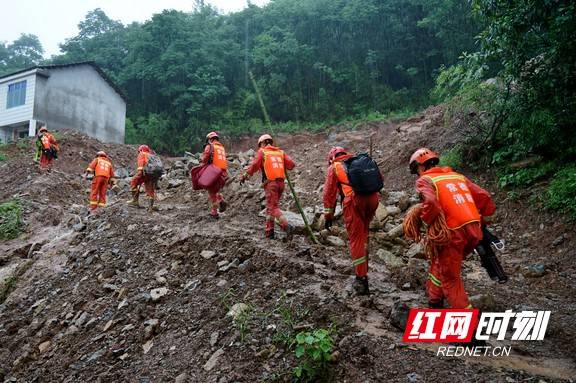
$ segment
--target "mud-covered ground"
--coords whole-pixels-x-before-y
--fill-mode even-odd
[[[435,347],[401,343],[402,333],[390,324],[390,310],[397,301],[415,307],[425,305],[426,262],[414,256],[413,245],[392,234],[415,197],[412,193],[413,178],[407,170],[407,158],[419,146],[426,145],[442,151],[460,140],[444,126],[441,108],[434,108],[401,123],[373,123],[353,129],[344,126],[328,128],[323,134],[301,134],[279,137],[280,145],[296,160],[298,167],[292,174],[295,187],[311,220],[320,229],[321,194],[328,148],[337,144],[359,151],[368,151],[372,135],[372,151],[386,177],[382,205],[388,207],[375,221],[370,244],[370,266],[371,298],[356,297],[351,293],[352,269],[348,251],[338,239],[347,240],[341,223],[329,233],[316,232],[323,244],[316,245],[302,235],[270,241],[263,238],[262,196],[258,175],[242,187],[235,181],[240,168],[248,161],[254,138],[226,142],[231,159],[230,180],[223,192],[231,204],[218,222],[209,218],[206,193],[191,190],[186,169],[196,163],[197,157],[166,158],[167,173],[159,193],[159,213],[127,207],[129,174],[134,171],[135,147],[103,144],[75,133],[60,132],[63,152],[51,174],[40,174],[32,162],[32,148],[19,144],[4,149],[8,161],[0,163],[0,202],[17,196],[24,208],[24,233],[17,239],[0,243],[0,279],[14,287],[0,308],[0,377],[6,381],[36,381],[223,382],[292,381],[292,369],[298,365],[291,342],[299,331],[323,328],[331,329],[337,360],[329,366],[329,378],[336,382],[465,382],[566,381],[576,377],[574,330],[575,285],[574,230],[563,218],[521,198],[512,201],[504,191],[494,195],[499,207],[494,230],[508,245],[501,259],[511,279],[503,286],[489,280],[476,258],[467,259],[464,269],[466,287],[478,307],[490,311],[552,310],[552,316],[544,342],[504,342],[513,347],[511,357],[460,358],[436,357]],[[92,217],[86,211],[89,183],[80,177],[95,151],[102,148],[109,153],[122,178],[119,192],[111,193],[108,207]],[[496,192],[490,170],[466,173],[476,182]],[[287,192],[282,203],[285,210],[297,211]],[[234,320],[228,311],[241,306],[243,310]]]

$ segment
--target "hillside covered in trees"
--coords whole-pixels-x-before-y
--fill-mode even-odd
[[[196,144],[208,128],[243,133],[260,125],[261,114],[247,72],[252,70],[263,91],[273,122],[330,122],[347,118],[421,107],[429,103],[428,93],[441,66],[455,63],[462,52],[475,50],[475,37],[481,29],[466,0],[445,1],[303,0],[276,0],[263,7],[251,5],[241,12],[224,15],[199,1],[192,13],[167,10],[145,22],[126,25],[110,19],[101,9],[92,10],[79,25],[79,33],[61,44],[63,55],[51,58],[55,64],[91,60],[96,61],[123,88],[129,99],[129,117],[139,138],[143,136],[161,150],[174,152]],[[42,51],[36,39],[28,50],[33,53],[27,60],[9,60],[7,70],[28,65],[40,59]],[[19,47],[9,45],[16,55],[21,56]],[[22,36],[32,41],[34,36]]]
[[[499,167],[501,186],[525,186],[558,172],[562,173],[558,193],[564,197],[576,188],[575,146],[576,84],[576,4],[566,0],[493,1],[483,0],[273,0],[263,7],[252,5],[237,13],[224,14],[198,0],[192,12],[166,10],[145,22],[125,25],[108,17],[101,9],[92,10],[79,25],[79,33],[61,44],[62,54],[48,60],[54,64],[94,60],[121,86],[128,98],[127,143],[147,142],[162,153],[177,153],[199,146],[208,130],[217,130],[233,136],[263,131],[261,112],[248,73],[253,72],[262,91],[273,122],[279,125],[277,131],[321,127],[345,120],[378,119],[397,112],[405,114],[435,103],[446,103],[450,117],[466,136],[466,149],[456,146],[450,156],[460,162]],[[11,44],[0,44],[0,74],[41,62],[43,50],[36,35],[23,35]],[[560,203],[558,207],[576,214],[576,207]],[[509,164],[524,160],[527,165],[509,168]]]

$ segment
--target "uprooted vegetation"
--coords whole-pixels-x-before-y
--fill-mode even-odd
[[[21,206],[20,201],[16,200],[5,202],[0,204],[0,240],[7,240],[16,238],[20,232],[21,224],[22,224],[21,220],[22,210]]]

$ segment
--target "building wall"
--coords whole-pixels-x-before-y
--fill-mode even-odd
[[[9,81],[1,80],[0,85],[0,126],[2,126],[19,123],[32,119],[33,113],[36,82],[36,75],[23,73],[22,76],[9,77]],[[7,107],[8,85],[24,80],[27,80],[26,87],[26,92],[24,105],[8,108]]]
[[[70,129],[76,130],[106,142],[124,143],[126,104],[120,96],[99,74],[91,65],[79,65],[60,68],[48,69],[49,77],[38,76],[36,87],[36,97],[34,111],[34,118],[40,122],[45,122],[49,130]]]

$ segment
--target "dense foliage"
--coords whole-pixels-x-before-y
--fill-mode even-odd
[[[61,45],[63,54],[52,59],[57,63],[94,60],[123,88],[129,99],[129,138],[148,142],[163,151],[177,152],[199,142],[208,130],[216,129],[238,134],[261,128],[261,113],[247,73],[252,70],[264,95],[273,123],[309,124],[420,107],[426,104],[438,67],[455,63],[461,52],[474,50],[474,36],[481,30],[472,15],[468,0],[274,0],[264,7],[249,5],[244,11],[223,15],[198,0],[193,12],[164,11],[145,22],[126,25],[110,19],[100,8],[90,12],[79,25],[79,34]]]
[[[547,193],[540,196],[547,205],[576,215],[576,195],[574,190],[576,147],[576,38],[576,3],[566,0],[473,0],[474,12],[486,22],[486,28],[479,34],[480,50],[474,54],[465,56],[458,64],[445,69],[437,78],[437,85],[433,92],[438,101],[449,101],[449,110],[467,131],[469,138],[468,160],[474,160],[497,167],[502,187],[528,187],[539,181],[555,176]]]

